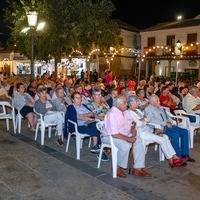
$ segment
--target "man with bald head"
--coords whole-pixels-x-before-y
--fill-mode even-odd
[[[150,121],[150,123],[159,124],[163,129],[164,134],[166,134],[171,140],[172,145],[176,152],[177,156],[181,156],[184,158],[188,158],[188,161],[191,162],[195,162],[195,160],[189,157],[189,144],[188,133],[187,129],[181,128],[175,125],[173,125],[172,120],[165,111],[160,105],[159,97],[158,96],[154,94],[155,95],[151,95],[149,99],[150,104],[145,108],[145,115],[149,117]],[[181,142],[178,141],[180,140]]]

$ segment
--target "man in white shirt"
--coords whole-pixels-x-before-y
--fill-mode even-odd
[[[198,100],[200,92],[198,87],[196,86],[191,86],[189,90],[189,93],[184,97],[183,98],[182,103],[183,105],[183,109],[188,113],[192,114],[196,113],[200,114],[200,103],[199,105]]]

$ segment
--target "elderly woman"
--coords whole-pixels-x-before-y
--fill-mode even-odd
[[[42,114],[46,123],[52,123],[56,124],[57,137],[57,142],[59,145],[63,145],[62,136],[63,132],[64,120],[64,115],[62,115],[62,113],[57,111],[55,106],[52,102],[52,101],[47,99],[47,88],[45,87],[39,87],[37,91],[38,97],[39,95],[39,99],[35,101],[35,106],[34,104],[35,111]]]
[[[93,99],[88,105],[87,103],[88,108],[94,113],[95,119],[103,120],[104,118],[104,117],[109,109],[109,106],[105,100],[102,95],[101,90],[99,87],[95,86],[92,91]]]
[[[67,104],[68,105],[65,98],[64,97],[64,89],[59,87],[57,88],[55,89],[57,90],[55,90],[57,98],[53,99],[53,102],[55,106],[58,111],[63,111],[65,113],[67,108]]]
[[[145,91],[142,89],[138,89],[136,90],[136,94],[138,97],[138,106],[142,111],[148,106],[149,102],[150,101],[146,98],[145,97]]]
[[[100,133],[97,129],[96,126],[96,122],[94,119],[94,113],[84,104],[82,104],[82,98],[80,93],[78,92],[74,92],[72,95],[73,104],[68,106],[65,118],[67,122],[68,118],[69,119],[73,121],[77,122],[78,127],[78,131],[81,133],[87,133],[87,134],[92,136],[93,138],[93,147],[91,148],[91,152],[96,153],[98,153],[100,150],[101,141],[100,137]],[[69,127],[68,128],[70,132],[74,132],[74,127],[73,125],[69,123]],[[105,161],[109,160],[106,154],[104,152],[101,159]],[[66,127],[65,131],[67,129]]]
[[[163,134],[162,136],[154,134],[153,131],[153,129],[148,126],[147,121],[148,123],[148,118],[138,109],[139,101],[137,95],[132,95],[127,98],[129,109],[129,113],[132,119],[136,124],[136,128],[140,138],[144,140],[150,141],[154,141],[160,145],[162,150],[166,157],[169,161],[169,166],[171,167],[184,165],[183,164],[187,161],[186,158],[180,158],[177,156],[175,151],[171,144],[171,143],[167,135]]]
[[[34,112],[33,111],[34,104],[34,100],[29,94],[25,92],[25,87],[23,83],[17,83],[16,87],[16,91],[14,91],[14,95],[13,104],[14,106],[22,116],[27,118],[30,125],[32,131],[35,131],[36,121],[36,116]]]

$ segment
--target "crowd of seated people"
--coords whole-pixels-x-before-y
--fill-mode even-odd
[[[63,146],[62,136],[67,125],[66,120],[71,119],[77,122],[79,131],[88,134],[92,136],[93,145],[91,149],[92,153],[99,153],[101,142],[100,132],[96,128],[96,122],[100,120],[104,121],[106,126],[106,134],[111,134],[119,148],[122,152],[119,153],[118,174],[121,178],[126,176],[124,170],[127,166],[127,155],[132,145],[134,149],[134,159],[132,175],[136,176],[151,177],[151,175],[145,168],[145,154],[137,137],[137,133],[139,125],[135,115],[131,117],[129,113],[134,101],[129,100],[134,94],[137,99],[137,109],[144,113],[151,119],[152,117],[150,111],[148,112],[149,107],[152,106],[152,95],[156,96],[160,102],[161,106],[165,106],[170,108],[172,113],[176,109],[184,109],[186,100],[193,97],[194,103],[198,108],[200,92],[196,92],[196,97],[193,94],[194,89],[198,90],[198,87],[193,88],[189,86],[188,82],[182,82],[176,88],[172,83],[166,82],[154,82],[143,79],[137,82],[135,76],[127,80],[115,78],[114,82],[110,80],[106,85],[106,80],[102,78],[89,82],[88,80],[76,79],[69,77],[64,78],[62,77],[55,79],[46,74],[41,77],[37,77],[29,83],[23,84],[20,79],[16,81],[14,86],[9,88],[7,95],[9,95],[9,89],[15,107],[22,116],[27,118],[31,126],[31,130],[35,132],[36,118],[33,108],[44,116],[46,122],[57,124],[56,128],[57,136],[57,143]],[[184,142],[185,148],[181,149],[171,135],[171,126],[170,122],[166,121],[162,123],[165,130],[165,136],[156,136],[155,141],[163,145],[164,151],[166,156],[169,160],[170,166],[181,166],[186,160],[195,161],[189,155],[189,150],[186,142]],[[114,120],[112,127],[110,123],[114,119],[113,113],[120,116],[121,121],[117,124],[118,119]],[[108,160],[108,155],[104,152],[102,156],[102,160]],[[132,127],[132,122],[136,122],[136,126]],[[191,110],[195,112],[195,108],[190,106]],[[123,150],[121,143],[127,147]],[[2,91],[2,83],[0,83],[0,91]],[[4,98],[4,94],[0,93],[0,97]],[[127,127],[119,127],[119,124],[124,125]],[[168,138],[172,139],[169,145],[169,143]],[[181,132],[187,133],[187,129]],[[61,113],[62,111],[65,115],[65,118]],[[120,115],[124,113],[125,117]],[[186,137],[184,141],[189,140]],[[123,159],[119,157],[123,155]],[[153,117],[154,121],[157,118]],[[148,133],[153,135],[153,132]],[[107,138],[102,139],[106,141]],[[167,148],[170,150],[167,152]],[[183,157],[187,159],[181,159]]]

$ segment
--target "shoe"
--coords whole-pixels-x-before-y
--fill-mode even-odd
[[[101,158],[102,161],[109,161],[109,159],[105,152],[103,152]],[[99,160],[99,155],[97,157]]]
[[[147,178],[151,178],[153,176],[151,174],[144,169],[136,170],[138,169],[132,169],[132,175],[135,176]]]
[[[117,172],[117,176],[120,177],[125,178],[126,176],[126,175],[124,171],[121,167],[118,167]]]
[[[91,149],[90,151],[93,153],[99,153],[100,149],[101,148],[97,145],[94,145]]]
[[[195,160],[189,156],[182,156],[182,158],[187,158],[187,162],[195,162]]]
[[[184,162],[185,164],[187,160],[187,158],[175,158],[177,159],[172,159],[172,162],[169,162],[169,166],[172,168],[176,166],[176,167],[181,166],[183,166]]]
[[[59,145],[63,145],[64,144],[62,140],[60,139],[58,139],[57,142]]]

